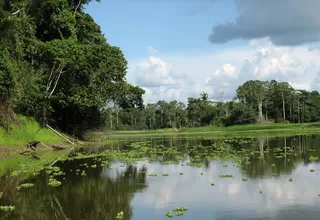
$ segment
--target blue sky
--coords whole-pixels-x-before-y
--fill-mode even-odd
[[[288,81],[293,87],[311,90],[318,90],[320,83],[320,74],[316,64],[319,59],[319,47],[317,43],[320,39],[320,1],[316,0],[211,0],[163,0],[159,1],[143,0],[103,0],[99,2],[91,2],[86,8],[86,12],[90,14],[100,26],[110,45],[120,46],[128,61],[127,81],[146,89],[145,102],[154,102],[160,99],[186,101],[187,97],[196,97],[203,91],[208,92],[210,99],[229,99],[233,97],[238,86],[246,80],[252,79]]]
[[[234,20],[236,11],[232,1],[226,0],[227,4],[223,1],[203,0],[163,0],[159,1],[137,0],[103,0],[99,3],[92,3],[86,7],[86,11],[90,14],[101,27],[109,43],[121,47],[128,60],[146,56],[147,52],[146,48],[150,45],[160,51],[169,53],[181,52],[193,50],[217,50],[230,45],[212,45],[209,41],[208,37],[214,24]]]

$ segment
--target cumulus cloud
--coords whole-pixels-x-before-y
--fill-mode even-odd
[[[290,47],[276,46],[264,39],[261,42],[257,41],[250,42],[250,45],[256,50],[252,52],[253,56],[246,58],[238,70],[229,63],[224,65],[221,69],[217,69],[212,76],[208,78],[206,82],[207,86],[211,86],[211,97],[217,97],[221,94],[224,94],[224,99],[230,99],[235,96],[237,87],[247,80],[270,80],[274,79],[278,81],[287,81],[294,87],[298,89],[304,89],[311,90],[313,89],[320,90],[320,73],[316,74],[318,70],[314,60],[318,56],[315,52],[311,52],[307,46],[294,48]]]
[[[214,100],[221,99],[229,100],[235,97],[238,86],[248,80],[267,80],[288,81],[295,89],[320,90],[320,69],[317,64],[320,54],[320,50],[312,50],[307,46],[300,46],[292,47],[275,45],[269,40],[265,38],[258,40],[252,40],[246,48],[238,48],[230,49],[216,53],[192,54],[186,54],[162,55],[157,57],[151,56],[143,60],[131,65],[128,75],[129,81],[145,89],[146,93],[144,97],[145,103],[156,102],[159,100],[177,100],[186,102],[188,97],[200,97],[200,92],[205,92],[209,94],[209,98]]]
[[[134,73],[135,75],[136,84],[143,87],[150,87],[169,86],[174,87],[178,85],[178,81],[177,80],[183,77],[183,74],[175,71],[172,65],[168,63],[163,61],[162,59],[158,57],[151,56],[146,60],[144,60],[138,63]]]
[[[239,13],[235,21],[217,25],[213,27],[212,32],[209,38],[212,43],[224,43],[236,39],[246,39],[248,40],[268,37],[274,45],[296,45],[309,42],[320,41],[320,0],[306,0],[308,1],[297,0],[233,0]]]

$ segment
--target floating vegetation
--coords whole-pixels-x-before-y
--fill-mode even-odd
[[[242,178],[242,181],[248,181],[248,179],[246,178]]]
[[[181,216],[185,213],[181,211],[177,211],[176,214],[176,216]]]
[[[215,186],[215,184],[213,183],[211,183],[211,186]]]
[[[260,190],[259,193],[262,194],[262,190]]]
[[[289,182],[292,182],[294,180],[291,178],[289,178]]]
[[[274,173],[270,174],[269,176],[273,177],[278,176],[280,176],[280,174]]]
[[[310,156],[309,160],[312,161],[318,161],[320,159],[317,157]]]
[[[153,176],[154,177],[158,175],[156,173],[152,173],[150,174],[149,175],[149,176]]]
[[[169,176],[169,174],[167,173],[163,173],[162,176]]]
[[[315,172],[315,169],[310,169],[310,172]]]
[[[185,207],[177,207],[172,210],[176,212],[179,211],[183,212],[188,210],[188,208],[184,206]]]
[[[202,171],[201,174],[202,175],[203,175]]]
[[[162,164],[179,164],[179,162],[177,161],[163,161]]]
[[[49,181],[49,186],[56,187],[60,186],[61,185],[63,184],[59,181],[53,178],[50,178]]]
[[[90,166],[92,167],[90,168],[97,168],[97,165],[95,164]]]
[[[164,214],[168,217],[172,218],[173,217],[173,213],[170,211],[171,212],[167,212]]]
[[[226,167],[225,168],[229,166],[227,164],[223,164],[225,165],[222,165],[222,167]]]
[[[19,185],[17,188],[18,191],[22,190],[20,189],[30,188],[34,187],[34,184],[32,183],[26,183]]]
[[[218,176],[221,178],[231,178],[234,176],[231,174],[223,174]]]
[[[271,164],[272,168],[273,167],[277,166],[275,164]]]
[[[182,172],[180,172],[179,175],[184,175],[184,173]]]
[[[86,176],[87,175],[84,169],[81,173],[81,176]]]
[[[116,219],[123,219],[124,217],[124,212],[122,211],[118,213],[117,214]]]
[[[15,210],[15,206],[10,206],[12,205],[8,206],[0,206],[0,211],[9,212],[10,211],[14,211]]]

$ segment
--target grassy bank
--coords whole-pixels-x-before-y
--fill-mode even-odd
[[[109,132],[108,135],[127,135],[160,134],[181,134],[200,133],[204,133],[216,135],[221,135],[229,133],[248,133],[248,132],[252,133],[279,132],[283,133],[286,132],[291,133],[289,132],[300,133],[298,132],[305,133],[320,133],[320,123],[312,123],[290,124],[264,124],[242,125],[237,125],[228,127],[208,126],[199,127],[191,128],[186,128],[178,130],[167,129],[153,130],[129,131],[117,131]]]
[[[28,142],[33,140],[37,140],[47,144],[59,142],[63,140],[60,137],[50,130],[46,128],[39,130],[40,129],[40,125],[33,119],[22,116],[19,117],[21,123],[18,127],[18,125],[14,125],[10,127],[8,131],[6,131],[2,128],[0,126],[0,148],[7,147],[14,147],[23,146]]]

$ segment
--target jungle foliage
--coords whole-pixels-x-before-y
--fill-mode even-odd
[[[108,44],[98,25],[94,21],[92,17],[84,12],[84,6],[91,0],[0,0],[0,126],[7,126],[12,123],[18,123],[16,115],[20,114],[33,117],[43,124],[49,123],[68,133],[81,134],[84,130],[97,128],[104,125],[101,110],[109,102],[114,101],[124,108],[129,107],[143,106],[141,95],[145,92],[140,88],[128,84],[125,79],[127,66],[127,62],[120,48]]]

